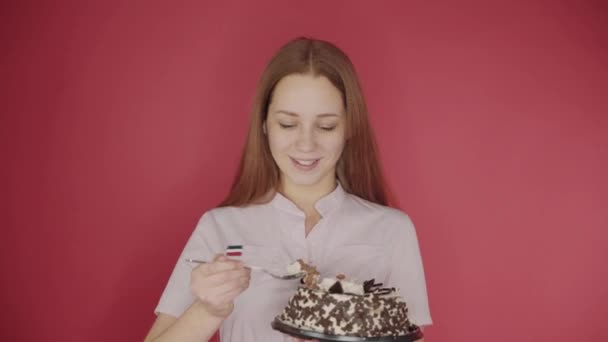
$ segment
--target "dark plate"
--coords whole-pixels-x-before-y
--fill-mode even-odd
[[[318,332],[297,328],[286,324],[277,319],[275,319],[271,324],[272,328],[279,331],[290,335],[294,337],[305,339],[316,339],[322,341],[332,341],[355,342],[363,341],[370,342],[412,342],[422,338],[423,334],[419,328],[415,331],[409,334],[401,336],[375,337],[363,337],[349,336],[329,335]]]

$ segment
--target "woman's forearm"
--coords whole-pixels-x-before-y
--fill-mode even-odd
[[[201,302],[197,300],[171,325],[158,335],[150,340],[150,342],[197,342],[210,340],[211,338],[219,328],[224,319],[210,314],[206,311]]]

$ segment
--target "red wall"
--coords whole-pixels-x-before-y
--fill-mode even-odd
[[[346,49],[358,68],[367,94],[386,172],[402,207],[417,225],[426,271],[434,327],[427,330],[427,341],[608,341],[603,322],[608,315],[608,210],[608,47],[608,9],[603,1],[579,1],[492,5],[483,2],[440,5],[423,2],[280,1],[268,2],[94,2],[20,2],[2,5],[2,111],[0,123],[3,232],[1,258],[2,341],[141,341],[154,318],[152,311],[182,247],[201,214],[222,199],[229,187],[246,131],[248,110],[258,76],[270,55],[285,41],[301,34],[328,39]]]

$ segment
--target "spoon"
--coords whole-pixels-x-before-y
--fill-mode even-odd
[[[282,275],[276,274],[262,267],[256,266],[246,266],[246,267],[251,269],[252,270],[256,270],[264,272],[268,274],[274,278],[284,280],[298,279],[303,277],[306,273],[305,272],[301,272],[293,274],[286,274]],[[189,258],[186,258],[185,261],[192,263],[202,264],[209,263],[208,261],[201,260]]]

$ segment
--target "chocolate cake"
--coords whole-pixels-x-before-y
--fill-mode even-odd
[[[276,318],[283,323],[298,328],[332,335],[366,337],[401,336],[414,331],[418,328],[408,320],[406,303],[395,288],[383,288],[381,284],[375,283],[373,279],[360,284],[346,280],[345,276],[341,274],[337,275],[335,279],[326,278],[319,281],[319,274],[314,268],[300,260],[302,270],[307,271],[307,276],[303,279],[302,284],[291,298],[281,314]]]

